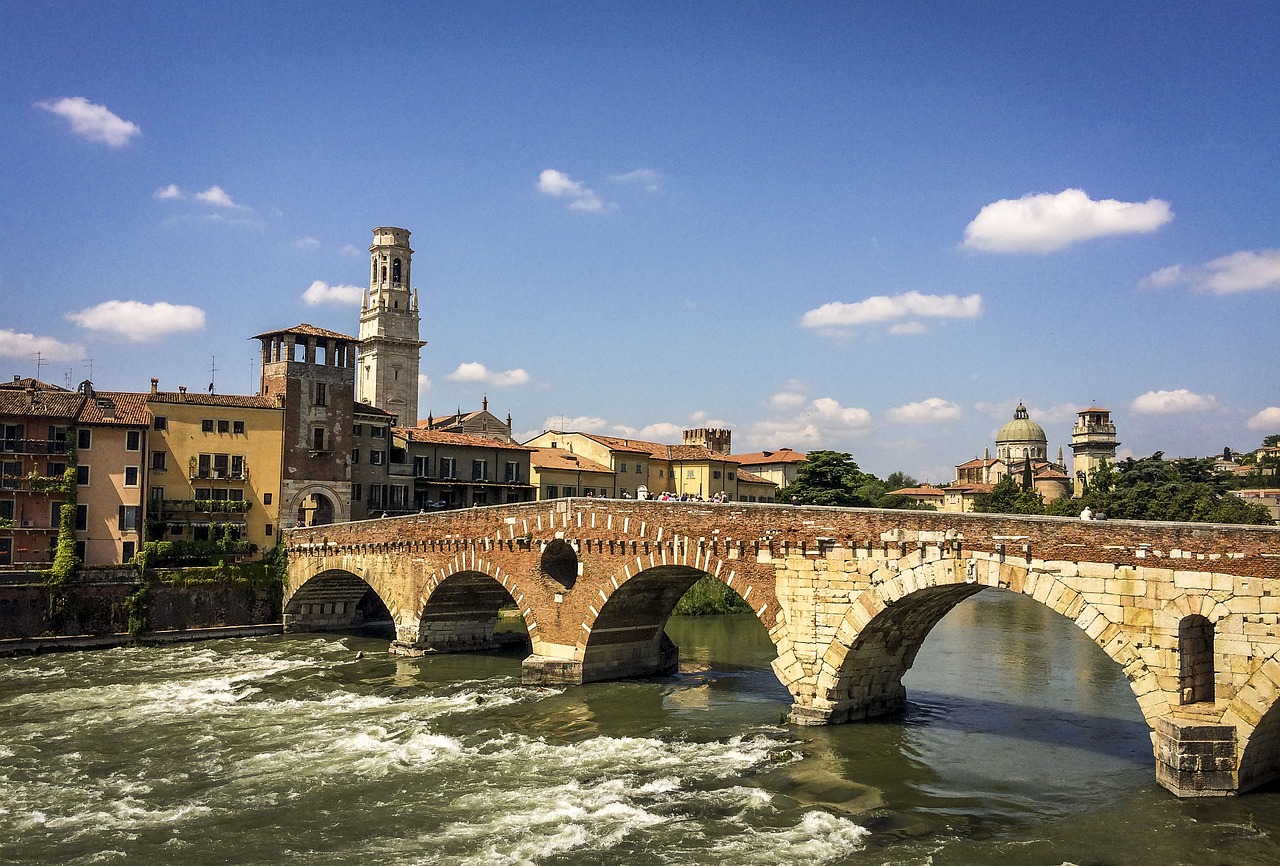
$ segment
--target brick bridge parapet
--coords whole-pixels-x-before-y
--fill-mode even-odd
[[[931,628],[960,601],[989,586],[1026,594],[1072,621],[1122,668],[1153,734],[1158,780],[1180,795],[1231,794],[1280,776],[1280,711],[1273,711],[1280,681],[1280,528],[794,506],[564,499],[288,530],[289,580],[285,604],[287,628],[294,631],[350,626],[362,596],[375,592],[396,622],[396,652],[454,651],[491,647],[499,608],[514,603],[527,626],[533,651],[524,664],[525,681],[575,683],[672,671],[678,654],[663,629],[675,603],[698,578],[709,574],[745,598],[779,650],[773,669],[793,696],[792,721],[824,725],[900,712],[907,698],[901,682]]]

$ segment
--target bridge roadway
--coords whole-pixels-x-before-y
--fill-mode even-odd
[[[790,721],[802,725],[838,723],[890,714],[902,710],[907,697],[901,681],[930,630],[955,604],[987,587],[1022,593],[1069,619],[1122,668],[1152,733],[1157,781],[1181,797],[1240,793],[1280,776],[1280,528],[765,505],[655,502],[577,498],[293,529],[285,533],[290,575],[285,600],[286,631],[341,629],[360,624],[372,589],[389,611],[397,629],[392,652],[464,651],[491,648],[500,607],[515,604],[527,627],[533,650],[522,666],[526,683],[577,683],[674,672],[679,654],[663,630],[678,599],[704,574],[723,582],[745,598],[778,648],[773,670],[794,698]]]

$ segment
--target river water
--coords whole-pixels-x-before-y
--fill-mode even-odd
[[[563,688],[522,687],[518,653],[405,659],[386,656],[387,640],[330,635],[273,637],[0,660],[0,863],[7,864],[703,864],[1152,864],[1280,864],[1280,792],[1261,792],[1230,800],[1180,801],[1154,784],[1149,734],[1118,668],[1070,624],[1026,598],[989,590],[961,604],[935,628],[908,677],[909,710],[898,720],[800,729],[781,723],[790,701],[768,666],[774,652],[762,627],[751,616],[671,620],[668,631],[682,649],[682,671],[674,677]]]

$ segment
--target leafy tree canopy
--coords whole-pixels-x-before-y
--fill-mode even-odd
[[[872,474],[863,472],[849,453],[819,450],[810,452],[805,460],[797,466],[797,476],[793,483],[779,491],[779,501],[786,503],[852,507],[873,507],[929,510],[929,506],[922,506],[909,497],[889,495],[890,491],[916,485],[915,479],[903,472],[894,472],[884,481]]]

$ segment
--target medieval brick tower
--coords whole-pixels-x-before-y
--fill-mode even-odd
[[[419,315],[418,296],[411,283],[411,259],[413,252],[409,245],[410,232],[404,228],[378,227],[372,231],[370,288],[363,298],[359,331],[359,368],[357,380],[357,400],[398,415],[398,424],[416,427],[418,407],[419,352],[424,343],[419,340]]]
[[[1118,443],[1116,428],[1110,417],[1109,410],[1095,406],[1077,412],[1077,420],[1073,428],[1071,446],[1073,453],[1073,468],[1075,476],[1075,496],[1082,494],[1090,473],[1105,461],[1111,463],[1115,462]]]

